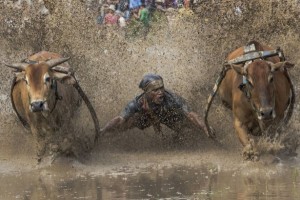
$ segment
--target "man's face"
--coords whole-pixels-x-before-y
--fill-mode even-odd
[[[156,104],[161,104],[163,102],[164,98],[164,87],[160,87],[160,88],[155,89],[149,92],[147,96],[148,96],[148,100],[151,102],[155,103]]]

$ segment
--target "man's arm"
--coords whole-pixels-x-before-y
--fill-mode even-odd
[[[124,131],[133,127],[134,121],[134,115],[137,111],[137,106],[135,101],[130,101],[132,102],[129,102],[119,116],[117,116],[111,120],[101,129],[101,133],[111,132],[118,131]]]
[[[104,127],[104,128],[101,129],[101,133],[111,132],[114,131],[119,130],[121,129],[123,124],[125,123],[125,119],[123,117],[119,116],[118,116],[114,118],[107,123]]]
[[[201,129],[205,132],[208,137],[211,137],[208,130],[207,129],[203,120],[198,114],[192,111],[187,113],[187,117],[190,121],[191,122],[197,127]]]

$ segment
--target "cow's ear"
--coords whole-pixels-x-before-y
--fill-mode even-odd
[[[275,63],[276,64],[271,63],[271,67],[272,71],[276,71],[282,68],[287,68],[285,69],[293,68],[294,66],[294,64],[287,61],[283,62],[281,62]]]
[[[244,66],[242,65],[231,64],[231,66],[230,64],[231,68],[235,70],[238,74],[242,75],[246,75],[244,68]]]
[[[14,72],[15,78],[16,76],[16,81],[22,80],[25,79],[26,75],[25,77],[25,72],[23,71],[19,72],[21,71],[16,71],[18,72]]]
[[[54,71],[53,73],[53,77],[57,80],[58,80],[64,84],[72,85],[76,83],[76,81],[73,76],[72,76],[68,74],[57,72]]]

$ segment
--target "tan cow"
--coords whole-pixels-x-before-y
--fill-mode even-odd
[[[285,113],[291,100],[291,95],[293,88],[287,69],[291,68],[295,65],[285,61],[280,61],[280,52],[271,55],[275,50],[267,46],[262,45],[256,41],[252,41],[248,45],[253,45],[256,49],[249,54],[245,53],[245,47],[241,47],[230,53],[227,59],[227,63],[228,70],[220,85],[218,92],[224,104],[233,110],[233,124],[237,135],[244,148],[243,155],[245,159],[258,159],[259,154],[256,149],[252,139],[251,141],[248,134],[259,135],[271,126],[275,127],[284,119]],[[250,55],[257,55],[258,52],[261,58],[254,57],[251,59]],[[289,111],[289,118],[293,111]],[[262,56],[265,54],[271,54],[268,56]],[[244,59],[244,62],[238,62]]]
[[[66,61],[70,58],[62,58],[59,54],[43,51],[31,56],[22,63],[6,64],[9,67],[16,69],[15,73],[16,77],[11,92],[12,104],[20,120],[22,121],[23,125],[29,125],[32,133],[36,141],[38,161],[42,159],[46,152],[56,151],[61,152],[69,148],[63,145],[71,145],[67,138],[62,138],[63,142],[59,141],[55,132],[65,125],[70,123],[70,120],[81,103],[81,99],[79,94],[73,86],[79,87],[70,67]]]

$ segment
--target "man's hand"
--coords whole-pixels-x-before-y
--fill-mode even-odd
[[[208,134],[208,137],[212,138],[216,138],[216,133],[215,135],[216,131],[210,126],[209,125],[207,136]]]
[[[197,113],[193,112],[189,112],[187,115],[188,119],[197,127],[203,130],[207,136],[211,138],[215,138],[216,136],[215,137],[215,132],[211,127],[207,127],[204,122],[203,120]]]

